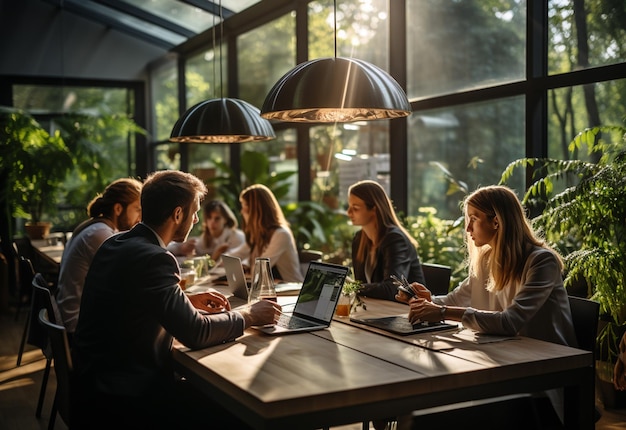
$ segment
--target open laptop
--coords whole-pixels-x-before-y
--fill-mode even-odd
[[[247,301],[250,281],[246,277],[240,257],[233,256],[226,254],[222,254],[221,258],[223,263],[227,283],[230,291],[234,296]]]
[[[323,329],[329,326],[332,320],[349,268],[345,266],[316,261],[310,263],[292,314],[283,313],[275,325],[269,326],[253,327],[267,334],[279,334],[305,332]]]
[[[381,329],[396,334],[403,335],[407,335],[431,332],[436,331],[456,329],[459,325],[443,322],[424,322],[413,324],[411,324],[407,316],[394,315],[396,316],[379,317],[375,318],[363,318],[351,317],[349,320],[372,327]]]

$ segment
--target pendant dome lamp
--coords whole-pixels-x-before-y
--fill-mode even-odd
[[[189,108],[176,122],[171,132],[170,141],[184,143],[237,143],[265,141],[271,140],[276,138],[273,128],[268,120],[261,117],[259,109],[249,103],[239,99],[219,97],[203,101]],[[220,84],[222,81],[222,67],[221,36],[220,41]],[[220,28],[223,32],[223,22],[221,0],[219,6],[221,20]],[[213,50],[215,53],[215,25],[213,25]],[[214,83],[216,73],[214,64]]]
[[[203,101],[188,109],[176,122],[171,133],[170,141],[185,143],[239,143],[255,141],[267,141],[276,137],[273,129],[269,121],[261,117],[259,109],[249,103],[239,99],[231,98],[216,98]]]
[[[408,116],[411,112],[411,107],[405,92],[396,80],[385,71],[368,62],[352,58],[337,57],[336,17],[337,5],[334,1],[335,36],[335,57],[316,59],[301,63],[283,76],[268,93],[261,109],[261,116],[268,119],[292,122],[307,122],[324,123],[347,122],[367,120],[390,119]]]

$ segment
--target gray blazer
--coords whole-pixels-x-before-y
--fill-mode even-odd
[[[522,335],[546,341],[572,346],[577,345],[567,293],[564,287],[561,273],[555,256],[552,251],[536,246],[528,257],[524,267],[521,282],[515,285],[510,285],[496,294],[485,289],[486,279],[468,278],[447,295],[434,297],[432,302],[446,305],[468,307],[462,318],[463,326],[484,333],[503,335]]]

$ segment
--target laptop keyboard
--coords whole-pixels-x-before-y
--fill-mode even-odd
[[[277,325],[284,328],[294,329],[295,328],[302,328],[309,327],[313,325],[310,321],[291,315],[281,314],[276,324]]]

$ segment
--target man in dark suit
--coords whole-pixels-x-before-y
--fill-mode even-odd
[[[172,241],[185,241],[194,224],[198,222],[198,210],[207,190],[203,182],[191,174],[175,171],[160,171],[150,175],[144,183],[141,194],[142,221],[129,231],[113,236],[104,242],[95,255],[86,278],[73,351],[79,396],[76,406],[78,428],[185,428],[189,425],[210,424],[221,428],[220,422],[238,427],[236,419],[193,391],[186,381],[177,380],[172,366],[171,353],[173,337],[189,348],[202,348],[231,341],[242,335],[245,328],[274,322],[281,307],[274,303],[261,301],[244,310],[231,312],[228,300],[220,293],[210,292],[187,296],[179,286],[180,276],[177,260],[165,247]],[[192,410],[194,404],[202,410]]]

